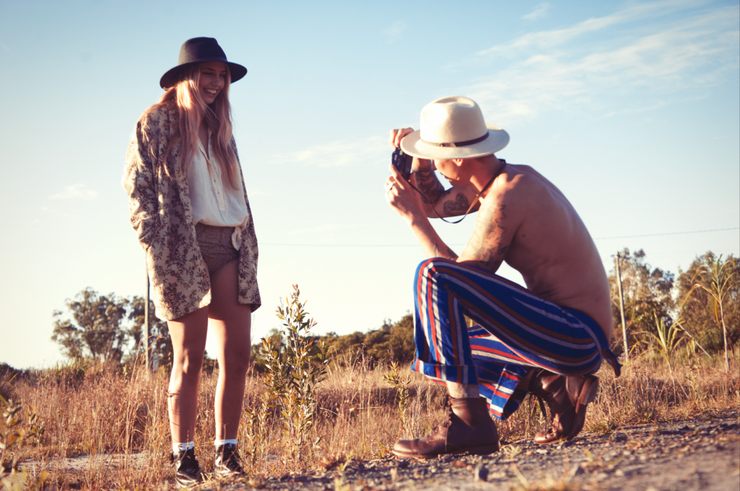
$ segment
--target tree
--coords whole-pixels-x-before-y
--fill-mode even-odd
[[[413,316],[409,313],[392,325],[390,330],[391,334],[389,342],[389,355],[391,360],[403,363],[412,361],[415,355],[414,328]]]
[[[629,345],[633,346],[636,341],[648,344],[652,343],[653,338],[656,328],[662,322],[666,327],[670,327],[673,322],[671,311],[675,304],[672,294],[674,282],[674,275],[659,268],[653,268],[645,261],[646,255],[642,248],[631,255],[629,249],[625,248],[620,254],[622,260],[621,264],[622,288],[624,294],[626,327],[628,334],[632,339],[628,339]],[[619,295],[616,275],[614,271],[609,277],[611,292],[615,336],[621,338],[622,330],[620,324]],[[616,352],[622,352],[623,341],[613,346]]]
[[[172,344],[166,322],[158,318],[153,314],[155,310],[154,306],[154,302],[150,300],[149,308],[150,318],[149,348],[150,356],[157,355],[159,366],[171,365],[173,355],[172,348]],[[137,296],[133,296],[129,301],[128,306],[128,319],[132,324],[129,331],[134,344],[134,356],[137,354],[141,343],[143,348],[143,328],[145,321],[145,298]]]
[[[740,262],[732,254],[723,261],[721,255],[717,257],[709,251],[694,260],[686,272],[679,271],[678,286],[678,299],[684,299],[681,309],[682,326],[699,338],[701,344],[708,350],[720,351],[724,348],[726,353],[740,338]]]
[[[347,355],[352,357],[365,352],[365,334],[358,331],[351,334],[339,336],[327,336],[322,338],[330,348],[332,355],[332,357],[335,362],[344,363],[348,359],[339,357],[338,355]]]
[[[387,363],[394,362],[408,363],[413,359],[415,352],[413,318],[411,314],[407,314],[398,321],[392,324],[390,320],[385,320],[383,326],[367,333],[356,332],[342,336],[332,333],[322,338],[334,353],[363,354],[367,360],[372,363],[383,362]]]
[[[64,355],[75,360],[90,357],[103,361],[113,361],[120,362],[131,333],[121,325],[126,314],[128,299],[119,299],[113,292],[107,296],[98,296],[97,292],[89,287],[76,295],[74,299],[67,299],[65,303],[72,315],[72,320],[63,318],[63,313],[59,311],[54,311],[54,327],[51,339],[61,345]]]
[[[255,344],[251,346],[251,354],[250,358],[254,369],[259,373],[264,373],[266,368],[266,360],[265,353],[272,352],[274,351],[279,358],[284,359],[285,341],[280,330],[276,328],[272,328],[267,337],[263,338],[259,344]]]

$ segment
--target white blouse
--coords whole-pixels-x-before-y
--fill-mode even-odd
[[[213,152],[211,142],[211,134],[209,133],[208,143],[209,149],[208,155],[198,138],[198,149],[187,171],[188,184],[194,224],[202,223],[206,225],[222,227],[236,227],[231,241],[238,251],[241,243],[241,231],[246,225],[249,213],[246,204],[242,187],[241,181],[237,179],[235,188],[229,185],[225,186],[222,177],[221,168]]]

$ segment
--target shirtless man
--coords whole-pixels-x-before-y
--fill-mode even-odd
[[[619,375],[619,365],[609,346],[612,322],[609,286],[604,268],[589,233],[571,204],[554,185],[529,166],[507,164],[493,155],[508,144],[509,134],[497,127],[485,124],[479,105],[466,97],[447,97],[430,102],[421,113],[421,130],[391,130],[390,144],[415,157],[410,183],[392,166],[386,185],[386,198],[393,209],[409,223],[428,258],[418,266],[415,279],[415,331],[416,357],[412,369],[448,386],[448,420],[422,439],[397,441],[392,451],[400,457],[425,457],[464,452],[487,454],[498,450],[498,434],[489,413],[503,421],[517,409],[527,392],[538,395],[549,405],[553,419],[550,429],[535,436],[535,442],[544,444],[575,437],[583,427],[587,405],[594,400],[599,380],[594,375],[605,358]],[[442,241],[428,219],[463,215],[478,210],[474,233],[459,256]],[[523,288],[495,274],[504,260],[523,275],[527,288]],[[435,169],[453,185],[446,192],[434,174]],[[464,315],[478,324],[468,328]]]

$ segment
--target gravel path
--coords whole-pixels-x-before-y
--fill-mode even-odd
[[[345,463],[318,473],[236,482],[207,482],[197,488],[201,490],[241,491],[253,489],[323,491],[389,491],[404,490],[427,491],[458,490],[515,491],[573,491],[582,490],[615,491],[619,490],[650,491],[676,490],[687,491],[738,491],[740,487],[740,411],[734,410],[715,417],[655,424],[622,427],[607,435],[583,433],[573,441],[541,447],[528,441],[502,442],[501,452],[488,456],[454,456],[425,460],[388,458],[379,460]],[[129,456],[113,456],[81,457],[56,461],[57,466],[74,473],[100,465],[113,467],[145,461],[144,454]]]
[[[255,487],[272,490],[297,489],[312,491],[334,490],[349,491],[413,490],[419,491],[466,490],[505,491],[516,490],[615,490],[654,491],[671,490],[694,491],[737,491],[740,487],[740,412],[734,411],[713,418],[623,427],[608,435],[583,433],[572,441],[558,445],[540,446],[527,441],[507,442],[499,453],[489,456],[459,456],[425,460],[391,458],[350,464],[344,469],[309,475],[293,475],[242,484],[233,483],[219,488],[232,491]],[[202,489],[220,489],[215,486],[203,485]]]

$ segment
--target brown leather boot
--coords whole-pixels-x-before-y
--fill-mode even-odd
[[[578,435],[583,428],[587,407],[595,398],[598,387],[598,377],[591,375],[566,377],[543,370],[539,370],[532,373],[528,387],[529,391],[544,400],[553,416],[551,427],[545,432],[539,432],[534,438],[534,442],[540,444],[548,444],[564,439],[571,439]]]
[[[477,455],[481,455],[493,453],[499,450],[499,444],[496,426],[489,415],[486,401],[482,398],[453,398],[449,396],[445,406],[448,412],[446,421],[437,427],[428,435],[420,439],[410,440],[400,440],[394,445],[393,453],[399,457],[414,458],[429,458],[447,454],[455,454],[468,452]]]

